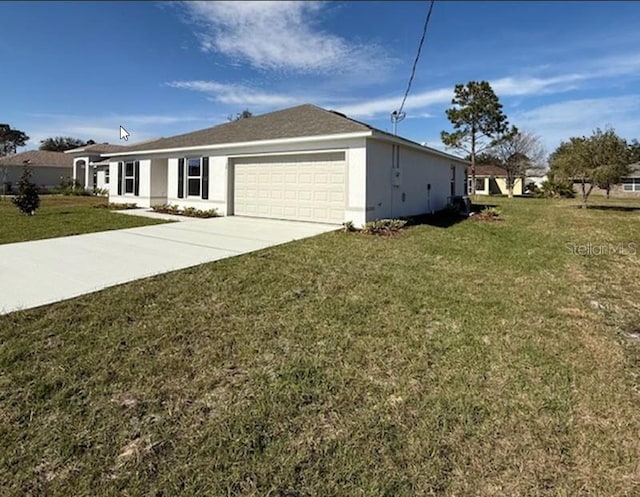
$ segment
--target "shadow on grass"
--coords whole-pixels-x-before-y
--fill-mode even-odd
[[[438,212],[433,214],[425,214],[411,217],[407,219],[407,226],[415,226],[424,225],[442,228],[447,228],[466,220],[468,216],[459,215],[449,212]]]
[[[640,206],[629,206],[607,205],[588,205],[586,209],[591,210],[617,211],[625,212],[640,211]],[[583,208],[581,204],[573,207],[580,209]]]

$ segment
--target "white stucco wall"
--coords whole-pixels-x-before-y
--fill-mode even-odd
[[[399,178],[395,184],[393,180],[392,159],[393,143],[374,139],[368,140],[366,165],[367,171],[367,213],[366,217],[367,221],[384,218],[395,218],[435,212],[444,208],[451,194],[451,166],[455,166],[455,195],[465,195],[465,165],[454,160],[408,146],[400,144],[399,159]]]
[[[215,208],[221,215],[227,215],[233,199],[233,159],[240,157],[250,157],[268,155],[285,155],[306,152],[318,153],[337,150],[345,152],[347,174],[345,220],[350,220],[359,225],[365,222],[366,186],[366,152],[364,139],[344,139],[340,140],[327,140],[321,144],[304,142],[286,145],[262,145],[258,147],[245,146],[186,154],[166,154],[166,196],[162,202],[153,197],[151,205],[165,202],[182,208],[191,207],[205,210]],[[178,157],[186,156],[209,157],[209,197],[206,201],[199,197],[178,198]],[[132,201],[119,199],[117,195],[117,183],[112,179],[110,187],[110,194],[117,202]],[[151,172],[152,183],[157,170],[158,159],[152,159]],[[144,177],[142,173],[143,168],[141,160],[141,174],[140,197],[143,197],[142,181]],[[117,176],[117,162],[114,162],[116,169],[111,172]],[[160,191],[157,187],[152,186],[154,192]]]
[[[108,189],[108,185],[105,180],[106,176],[106,168],[104,167],[100,167],[102,168],[97,168],[96,173],[96,188],[99,189]]]
[[[392,143],[378,139],[356,138],[326,140],[321,142],[302,142],[287,144],[267,144],[200,151],[192,154],[179,153],[155,154],[150,158],[140,159],[140,196],[117,195],[117,160],[111,162],[110,198],[112,202],[135,202],[140,206],[149,206],[162,203],[177,205],[182,208],[217,209],[220,214],[227,215],[233,202],[233,163],[235,158],[304,153],[319,153],[333,151],[345,152],[346,172],[345,221],[352,221],[357,227],[372,219],[408,216],[436,211],[444,208],[450,195],[451,164],[456,166],[456,195],[465,195],[464,173],[465,165],[454,160],[400,144],[400,164],[401,178],[398,186],[392,186]],[[178,198],[178,157],[209,157],[209,198],[205,201],[199,197]],[[430,182],[431,186],[430,195],[426,189]]]
[[[152,205],[151,190],[151,176],[150,171],[151,163],[151,159],[135,159],[140,161],[139,196],[132,193],[125,194],[123,185],[122,195],[118,195],[118,161],[110,161],[109,166],[110,173],[109,194],[109,201],[113,203],[135,203],[140,207],[149,207]],[[123,158],[122,162],[127,161]]]

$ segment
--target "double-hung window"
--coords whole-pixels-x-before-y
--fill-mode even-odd
[[[623,191],[628,192],[640,192],[640,178],[623,178],[622,183],[623,181]]]
[[[134,162],[125,162],[125,188],[124,190],[125,194],[134,194],[135,176],[135,167]]]
[[[139,196],[140,166],[139,161],[118,162],[118,182],[117,187],[118,195],[129,194]]]
[[[197,197],[204,200],[208,199],[209,183],[209,157],[201,157],[197,158],[178,158],[178,171],[177,194],[177,198],[193,197]]]
[[[202,170],[201,158],[191,158],[187,160],[187,196],[195,196],[199,197],[201,194]]]

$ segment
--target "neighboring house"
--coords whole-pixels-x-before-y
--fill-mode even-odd
[[[611,196],[622,197],[629,197],[640,196],[640,161],[629,165],[629,174],[622,178],[620,183],[613,185],[609,193]],[[575,192],[581,192],[581,183],[579,179],[572,179]],[[606,195],[607,191],[598,187],[594,187],[591,193],[597,195]],[[591,184],[586,183],[587,189]]]
[[[115,145],[107,143],[87,145],[69,150],[63,152],[69,155],[72,160],[72,172],[70,176],[73,180],[78,182],[83,188],[88,190],[99,189],[109,189],[110,178],[109,173],[109,161],[101,156],[101,154],[125,150],[127,146]]]
[[[110,161],[109,197],[111,202],[134,202],[143,207],[166,203],[201,209],[216,208],[222,215],[238,215],[340,224],[348,220],[359,226],[370,220],[416,215],[443,209],[451,197],[465,194],[467,161],[371,127],[338,113],[307,104],[240,120],[185,134],[127,147],[125,151],[102,154]]]
[[[536,168],[530,168],[526,170],[526,174],[525,187],[530,183],[534,183],[538,188],[542,188],[542,183],[548,179],[547,172],[549,171],[545,168],[540,167],[540,168],[534,167]]]
[[[507,184],[507,171],[501,167],[493,165],[476,165],[476,194],[481,195],[508,195]],[[513,195],[523,195],[525,177],[521,176],[514,179]],[[472,192],[471,177],[471,173],[469,169],[468,178],[469,176],[468,191]]]
[[[35,184],[39,187],[48,189],[59,185],[63,179],[69,177],[72,172],[73,159],[61,152],[33,150],[1,157],[0,158],[0,191],[7,193],[15,189],[26,165],[32,169],[31,182]]]

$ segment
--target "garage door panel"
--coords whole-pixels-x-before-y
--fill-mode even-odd
[[[340,223],[344,220],[346,169],[343,153],[326,153],[309,155],[250,158],[238,159],[235,165],[235,215],[244,215],[332,223]]]

